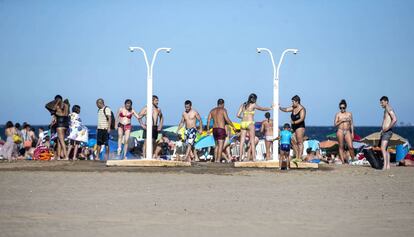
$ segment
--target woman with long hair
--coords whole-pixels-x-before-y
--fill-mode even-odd
[[[120,107],[119,109],[116,118],[116,122],[118,129],[118,146],[117,155],[119,156],[121,155],[122,147],[122,138],[125,138],[123,139],[124,147],[123,158],[121,159],[126,159],[126,155],[128,150],[128,142],[132,128],[132,126],[131,122],[132,116],[134,116],[138,119],[141,118],[132,107],[132,100],[128,99],[124,101],[124,106]]]
[[[284,108],[280,107],[281,112],[291,112],[291,127],[293,131],[294,135],[292,140],[293,150],[295,151],[296,157],[297,158],[302,158],[303,154],[304,146],[303,142],[304,144],[305,125],[306,111],[305,107],[301,105],[301,101],[300,96],[296,95],[292,97],[292,106]]]
[[[345,157],[344,143],[346,143],[348,147],[351,158],[352,160],[354,157],[354,151],[352,142],[354,137],[354,129],[352,113],[346,111],[347,107],[346,100],[342,99],[339,104],[339,108],[340,110],[335,116],[334,124],[337,129],[337,137],[339,145],[339,157],[342,163],[348,163],[348,158]]]
[[[255,110],[267,111],[271,110],[273,106],[271,107],[262,107],[256,104],[257,98],[256,94],[253,93],[249,95],[248,100],[241,105],[238,111],[237,116],[238,118],[242,119],[241,123],[240,146],[240,160],[243,161],[244,159],[244,143],[246,139],[246,134],[249,133],[250,140],[251,148],[250,152],[248,152],[247,157],[250,158],[251,156],[253,161],[256,161],[256,157],[255,146],[255,123],[254,118]]]

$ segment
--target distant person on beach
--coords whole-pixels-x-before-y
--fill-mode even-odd
[[[116,125],[118,132],[118,141],[117,156],[121,156],[122,146],[122,141],[123,139],[124,149],[123,158],[121,159],[126,159],[126,155],[128,151],[128,143],[130,135],[132,129],[132,125],[131,122],[132,116],[134,116],[138,119],[140,118],[136,112],[132,107],[132,100],[130,99],[126,99],[123,106],[119,109],[116,118]]]
[[[354,159],[355,155],[353,146],[354,130],[353,117],[351,112],[346,112],[347,104],[345,100],[340,100],[339,106],[340,112],[336,113],[334,124],[337,129],[337,133],[336,133],[339,145],[339,158],[343,164],[348,163],[348,157],[346,157],[344,147],[345,141],[348,147],[351,159]]]
[[[293,106],[284,108],[280,107],[280,110],[284,112],[291,112],[291,125],[294,135],[293,143],[293,148],[295,152],[296,156],[296,158],[302,158],[304,146],[305,123],[306,113],[306,109],[301,105],[301,101],[300,96],[296,95],[292,97],[292,105]]]
[[[151,130],[152,128],[152,132],[153,152],[154,152],[155,147],[155,143],[158,137],[158,133],[162,130],[164,118],[161,110],[158,105],[159,105],[159,100],[158,96],[154,95],[153,94],[152,101],[153,107],[152,116],[152,120],[153,124]],[[147,131],[147,123],[142,123],[142,118],[145,117],[148,119],[147,112],[147,108],[146,106],[140,111],[139,115],[139,119],[138,119],[141,126],[144,130],[143,136],[144,140],[143,153],[143,157],[146,157]]]
[[[384,163],[383,170],[389,170],[390,168],[390,155],[387,149],[388,149],[388,145],[393,133],[392,129],[397,122],[397,117],[393,109],[389,104],[389,100],[387,96],[382,96],[380,99],[380,104],[383,109],[384,107],[384,112],[382,125],[380,142],[381,150],[384,159]]]
[[[185,106],[185,110],[182,114],[182,117],[177,129],[176,133],[178,133],[182,126],[185,125],[186,130],[185,132],[185,136],[184,140],[187,145],[186,155],[186,159],[189,163],[191,161],[191,157],[190,155],[191,151],[194,155],[196,152],[194,146],[197,133],[202,133],[203,129],[202,121],[200,115],[196,110],[192,108],[192,103],[190,100],[186,100],[184,104]],[[197,132],[196,124],[196,120],[199,120],[199,129]]]
[[[5,125],[5,130],[6,142],[0,150],[0,156],[2,159],[6,159],[10,161],[17,158],[18,152],[17,143],[19,142],[15,136],[18,136],[17,133],[16,129],[11,121],[8,121]],[[21,143],[21,138],[20,141]]]
[[[81,142],[86,143],[87,143],[89,138],[88,127],[84,126],[80,117],[81,107],[78,105],[74,105],[72,108],[72,113],[69,115],[70,119],[69,135],[68,136],[69,142],[68,155],[70,155],[72,148],[74,148],[73,152],[73,156],[72,159],[76,161],[78,153],[79,146]]]
[[[52,109],[54,112],[56,123],[57,143],[57,156],[55,156],[59,159],[68,160],[68,156],[65,142],[65,138],[66,132],[69,126],[69,104],[68,100],[63,101],[62,97],[58,94],[55,98],[55,103]]]
[[[207,123],[207,131],[210,131],[210,122],[212,118],[214,123],[213,126],[213,136],[215,140],[216,144],[214,152],[214,156],[215,162],[221,162],[222,152],[223,152],[224,142],[227,136],[226,130],[225,127],[228,123],[231,127],[235,128],[233,124],[230,120],[228,116],[227,111],[224,107],[224,100],[222,99],[218,99],[217,103],[217,107],[211,110],[208,116]]]
[[[262,123],[260,131],[264,136],[265,138],[266,156],[266,160],[270,160],[271,156],[271,151],[273,143],[274,138],[273,137],[273,119],[270,119],[270,116],[271,117],[269,112],[267,112],[266,111],[265,116],[266,119],[262,121]]]
[[[255,110],[267,111],[271,110],[273,106],[271,107],[262,107],[256,104],[257,98],[256,94],[253,93],[249,95],[248,100],[241,105],[238,111],[237,116],[238,118],[242,119],[241,123],[240,146],[240,152],[241,154],[240,161],[244,161],[244,144],[246,137],[247,132],[251,138],[255,138],[255,123],[254,118]],[[256,154],[255,149],[250,149],[252,150],[251,155],[253,161],[256,161]],[[255,148],[255,139],[250,139],[250,147]],[[250,157],[250,155],[248,152],[247,156]]]
[[[111,109],[109,107],[105,106],[104,100],[100,97],[96,102],[96,104],[98,108],[98,116],[97,137],[97,156],[94,160],[99,160],[99,158],[101,150],[101,146],[104,145],[105,147],[105,158],[104,156],[105,161],[108,159],[109,155],[109,135],[111,131],[112,115]]]

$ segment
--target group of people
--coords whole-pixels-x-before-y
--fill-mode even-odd
[[[273,142],[280,141],[280,153],[283,160],[289,159],[291,148],[296,158],[302,158],[304,151],[306,109],[301,103],[301,98],[297,95],[293,96],[291,106],[285,108],[278,105],[273,105],[269,107],[262,107],[257,104],[257,95],[253,93],[248,96],[247,101],[241,104],[237,113],[237,118],[241,119],[238,129],[229,118],[223,98],[217,101],[217,106],[209,111],[206,128],[208,134],[212,133],[216,143],[214,154],[214,161],[220,162],[223,156],[229,156],[226,150],[231,140],[230,135],[232,130],[240,145],[240,161],[251,160],[256,161],[256,145],[258,141],[256,137],[255,119],[254,117],[256,110],[269,111],[277,106],[280,111],[290,113],[291,122],[285,124],[280,132],[278,137],[274,137],[273,122],[268,111],[265,115],[265,120],[262,121],[260,130],[265,139],[266,155],[266,160],[270,160]],[[118,142],[117,155],[125,160],[128,149],[128,142],[132,128],[132,118],[135,117],[144,131],[143,157],[146,153],[146,130],[152,129],[154,159],[158,156],[168,140],[165,136],[157,143],[158,135],[163,128],[164,118],[159,105],[159,99],[155,94],[152,98],[153,109],[152,120],[153,125],[150,129],[146,126],[147,110],[145,106],[139,111],[134,110],[130,99],[125,100],[124,105],[120,107],[115,115],[101,98],[96,101],[98,118],[96,138],[97,144],[97,151],[101,151],[102,146],[105,146],[105,161],[109,156],[109,135],[112,129],[118,132]],[[69,99],[63,100],[62,96],[58,95],[45,106],[51,115],[50,131],[49,140],[55,139],[55,159],[68,160],[71,153],[74,160],[78,157],[79,144],[88,142],[88,129],[82,122],[80,116],[81,106],[75,105],[70,109]],[[26,123],[20,131],[17,123],[15,126],[10,120],[6,125],[5,134],[7,139],[1,150],[0,155],[7,158],[12,157],[15,151],[26,152],[46,139],[36,138],[35,132]],[[347,111],[347,104],[345,100],[341,100],[339,104],[339,111],[334,118],[334,125],[337,129],[337,136],[339,144],[339,157],[342,163],[348,163],[348,157],[354,158],[352,142],[354,137],[354,126],[352,113]],[[176,132],[178,134],[181,128],[185,128],[183,140],[187,146],[185,157],[187,161],[191,161],[195,153],[195,142],[198,133],[202,133],[203,127],[201,116],[192,106],[192,102],[188,99],[184,104],[184,110]],[[392,135],[392,129],[398,120],[389,102],[388,97],[384,96],[379,99],[384,112],[381,134],[381,149],[384,159],[384,169],[390,169],[389,154],[387,150],[389,141]],[[345,143],[349,151],[349,157],[345,153]],[[212,132],[210,132],[210,125],[212,121]],[[245,146],[249,147],[245,153]],[[200,123],[197,128],[197,119]]]

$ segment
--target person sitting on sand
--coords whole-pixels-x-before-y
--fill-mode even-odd
[[[153,158],[160,158],[161,156],[165,156],[169,155],[170,147],[169,148],[170,142],[170,141],[166,134],[162,134],[162,135],[161,139],[157,142],[153,156]]]
[[[414,166],[414,156],[410,154],[407,154],[398,164],[398,166]]]
[[[246,139],[247,133],[251,137],[255,137],[255,123],[254,118],[255,110],[267,111],[271,110],[274,106],[268,107],[262,107],[257,104],[257,95],[253,93],[249,95],[248,100],[241,105],[238,111],[237,116],[238,118],[242,119],[241,124],[240,146],[241,156],[240,161],[244,160],[243,150],[244,148],[244,143]],[[251,155],[253,161],[256,161],[256,154],[255,149],[249,149],[251,153],[248,152],[247,154],[248,158]],[[250,146],[253,148],[255,148],[255,139],[251,139]]]
[[[260,131],[264,136],[265,138],[266,156],[266,160],[270,160],[271,156],[271,150],[274,138],[273,137],[273,121],[274,120],[270,119],[270,113],[268,112],[265,113],[265,118],[266,118],[262,123]]]

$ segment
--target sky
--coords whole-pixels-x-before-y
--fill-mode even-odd
[[[122,106],[125,99],[132,99],[134,108],[139,111],[146,103],[146,66],[141,52],[128,52],[128,46],[140,46],[146,49],[149,59],[158,47],[172,47],[171,54],[159,53],[154,66],[154,94],[158,95],[166,124],[177,124],[184,109],[184,101],[189,99],[202,117],[206,117],[219,98],[224,98],[231,119],[235,121],[238,108],[247,98],[250,93],[257,93],[260,106],[271,106],[273,96],[272,65],[268,54],[256,54],[256,47],[271,48],[277,64],[282,51],[287,48],[299,48],[299,54],[287,54],[280,68],[280,102],[283,107],[290,106],[292,96],[299,95],[307,111],[306,124],[317,126],[331,126],[341,98],[346,100],[356,126],[376,126],[381,124],[383,112],[379,104],[379,97],[388,95],[400,122],[414,123],[414,104],[412,100],[414,60],[414,0],[372,0],[356,1],[303,0],[209,1],[159,1],[87,1],[24,1],[0,0],[0,124],[9,120],[34,124],[49,124],[50,116],[43,106],[58,94],[81,106],[81,116],[85,124],[95,125],[97,121],[96,99],[102,97],[108,106],[115,110]],[[290,121],[290,114],[280,113],[280,124]],[[259,121],[264,120],[264,113],[258,111],[254,120]]]

